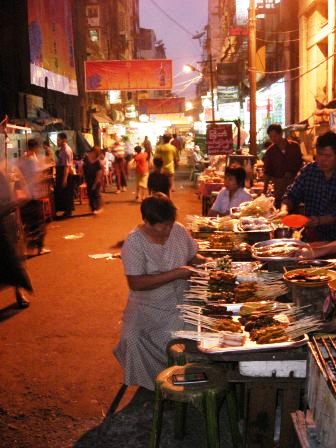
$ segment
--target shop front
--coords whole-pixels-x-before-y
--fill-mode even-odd
[[[286,93],[284,80],[283,78],[268,86],[257,91],[257,103],[256,107],[257,113],[257,142],[260,143],[267,141],[267,127],[273,123],[277,123],[285,127],[285,103]],[[246,97],[243,104],[243,120],[245,129],[249,131],[250,115],[250,101],[248,97]]]

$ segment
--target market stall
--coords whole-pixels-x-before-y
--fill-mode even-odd
[[[327,448],[331,448],[335,440],[334,429],[328,427],[335,416],[336,402],[335,398],[336,346],[334,337],[324,338],[318,335],[331,326],[324,318],[333,318],[336,277],[334,260],[312,260],[308,258],[312,253],[309,244],[300,241],[300,232],[295,233],[295,238],[273,239],[275,231],[284,228],[282,223],[272,221],[272,204],[267,202],[268,198],[259,198],[226,217],[209,218],[200,216],[188,216],[188,226],[193,235],[198,239],[201,253],[215,258],[194,269],[189,288],[185,293],[183,304],[179,305],[180,313],[188,328],[174,333],[174,337],[196,341],[198,352],[208,357],[211,362],[221,363],[229,383],[235,384],[239,391],[240,415],[244,421],[243,430],[244,446],[253,447],[261,446],[287,448],[292,446],[294,434],[293,416],[308,405],[312,409],[317,433]],[[322,418],[324,397],[326,401],[327,421]],[[304,392],[308,386],[308,400],[304,396]]]

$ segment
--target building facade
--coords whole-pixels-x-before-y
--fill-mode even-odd
[[[300,54],[300,120],[305,120],[312,116],[317,107],[325,106],[336,97],[335,90],[335,46],[336,4],[335,0],[299,0]]]

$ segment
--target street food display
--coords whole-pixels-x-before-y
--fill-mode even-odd
[[[274,229],[273,225],[269,222],[269,220],[262,216],[258,217],[248,216],[250,217],[243,217],[239,219],[237,226],[237,230],[243,232],[269,232],[273,230],[275,230]]]
[[[276,260],[281,261],[292,260],[296,260],[300,258],[304,252],[302,251],[310,251],[311,249],[309,244],[293,239],[274,239],[256,243],[251,248],[253,257],[259,260],[266,261],[272,261]]]
[[[250,217],[254,216],[267,218],[271,216],[275,211],[274,204],[274,198],[268,197],[262,195],[250,202],[242,203],[240,206],[240,216],[243,217],[249,216]]]
[[[199,177],[198,182],[201,183],[222,183],[223,181],[223,173],[216,170],[217,169],[211,168],[210,167],[205,169]]]
[[[220,269],[216,264],[212,265],[208,263],[204,271],[195,270],[193,277],[189,280],[190,286],[184,293],[185,300],[194,303],[201,302],[205,304],[211,303],[226,304],[250,302],[257,302],[261,300],[273,300],[278,297],[283,296],[288,290],[281,274],[277,273],[259,272],[235,272],[233,268],[234,262],[229,268],[229,262],[225,259],[226,270]],[[220,264],[224,263],[223,259]]]
[[[218,231],[232,231],[234,227],[236,220],[233,220],[230,216],[216,217],[207,217],[196,215],[189,215],[186,217],[187,223],[187,227],[190,231],[194,233],[201,232],[206,232],[210,233]]]
[[[238,310],[238,315],[234,315],[229,306],[217,305],[206,305],[202,307],[192,307],[185,305],[179,306],[184,322],[197,326],[200,330],[194,333],[190,331],[180,332],[178,336],[189,337],[198,340],[200,350],[209,353],[220,353],[228,351],[238,352],[243,351],[252,351],[266,350],[272,348],[285,348],[305,344],[309,338],[304,332],[307,324],[301,325],[291,322],[293,314],[288,305],[283,305],[272,302],[255,302],[241,306]]]
[[[308,287],[317,287],[325,285],[332,280],[336,279],[336,272],[329,269],[323,268],[309,268],[305,269],[297,269],[290,271],[286,272],[283,277],[288,283],[293,284],[297,286]]]

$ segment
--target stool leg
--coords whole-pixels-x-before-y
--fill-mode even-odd
[[[162,423],[163,405],[163,400],[161,392],[160,384],[155,384],[155,396],[154,401],[153,418],[152,427],[150,439],[149,448],[159,448]]]
[[[203,398],[204,404],[204,411],[206,423],[206,427],[207,447],[210,448],[220,448],[219,440],[218,419],[218,415],[217,394],[212,391],[206,391]]]
[[[231,434],[234,448],[238,448],[242,447],[242,438],[239,430],[238,421],[239,420],[236,397],[234,389],[227,392],[226,399],[228,414],[231,430]]]
[[[185,424],[187,407],[187,403],[180,402],[176,402],[175,405],[175,421],[174,425],[175,431],[175,438],[181,440],[184,438],[185,434]]]

